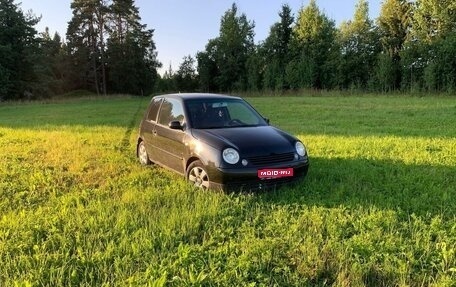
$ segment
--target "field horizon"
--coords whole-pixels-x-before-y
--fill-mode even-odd
[[[0,103],[0,254],[0,286],[316,286],[455,286],[456,279],[456,97],[348,96],[330,96],[313,96],[247,97],[247,101],[275,125],[299,137],[307,146],[310,156],[309,176],[296,184],[267,192],[226,194],[212,191],[202,192],[188,185],[182,177],[157,166],[143,167],[136,161],[135,148],[138,125],[150,99],[134,97],[82,98],[44,102]]]

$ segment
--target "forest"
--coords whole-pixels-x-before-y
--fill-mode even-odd
[[[255,23],[234,4],[221,16],[218,38],[208,39],[204,50],[192,55],[184,56],[176,72],[170,68],[161,76],[158,71],[162,64],[157,59],[158,52],[153,39],[154,30],[143,24],[134,0],[74,0],[71,4],[72,14],[65,36],[50,33],[51,27],[39,33],[34,27],[41,20],[32,13],[23,13],[18,0],[0,0],[0,101],[40,99],[82,90],[100,95],[117,94],[147,95],[158,92],[253,92],[298,90],[302,89],[370,92],[381,93],[454,93],[456,86],[456,3],[452,0],[385,0],[376,19],[369,19],[369,6],[367,0],[359,0],[352,19],[338,25],[320,10],[315,0],[311,0],[295,12],[286,3],[278,8],[277,23],[271,23],[269,34],[262,42],[254,43]]]

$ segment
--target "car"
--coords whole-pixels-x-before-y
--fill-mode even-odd
[[[143,166],[154,163],[183,175],[193,185],[202,189],[241,190],[259,190],[272,188],[304,177],[308,173],[309,160],[306,148],[299,139],[269,124],[269,120],[263,117],[248,103],[240,97],[228,95],[197,93],[187,93],[185,94],[169,94],[156,96],[152,98],[140,124],[137,142],[136,155]]]

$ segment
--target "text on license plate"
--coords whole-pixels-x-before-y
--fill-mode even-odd
[[[294,175],[294,171],[293,168],[287,168],[283,169],[264,169],[258,170],[258,177],[263,179],[268,178],[276,178],[287,177],[291,177]]]

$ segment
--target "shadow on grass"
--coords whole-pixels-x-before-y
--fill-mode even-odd
[[[272,192],[268,192],[258,195],[257,199],[263,203],[270,204],[303,204],[311,206],[337,207],[342,206],[352,208],[363,207],[368,208],[373,207],[384,209],[396,210],[405,214],[428,215],[434,216],[439,215],[445,218],[453,218],[456,214],[456,179],[454,175],[455,167],[407,165],[398,162],[384,161],[376,161],[364,159],[334,159],[312,158],[311,166],[307,177],[293,186],[282,188]]]

